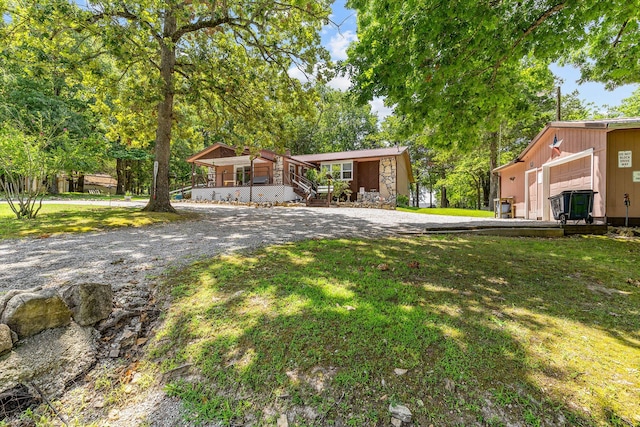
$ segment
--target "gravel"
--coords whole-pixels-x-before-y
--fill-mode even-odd
[[[184,202],[176,205],[179,210],[197,211],[203,215],[200,221],[186,221],[140,228],[126,228],[103,232],[59,235],[46,238],[5,240],[0,243],[0,292],[16,289],[28,289],[36,286],[53,287],[65,284],[87,282],[111,283],[116,291],[123,284],[134,282],[143,283],[148,277],[170,265],[181,265],[202,257],[210,257],[224,253],[309,238],[372,237],[388,236],[401,232],[419,232],[429,228],[513,223],[521,224],[530,222],[516,220],[436,216],[378,209],[281,207],[268,208],[188,203]]]

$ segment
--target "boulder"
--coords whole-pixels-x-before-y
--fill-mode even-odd
[[[71,322],[70,326],[46,330],[36,335],[23,339],[19,345],[14,347],[11,352],[0,357],[0,393],[13,388],[19,385],[32,383],[38,386],[47,397],[54,398],[60,395],[67,385],[86,372],[95,364],[97,354],[96,345],[97,334],[93,328],[79,326],[75,322]]]
[[[389,408],[392,418],[397,419],[403,423],[411,423],[412,415],[411,411],[405,406],[400,404],[396,405],[390,404]]]
[[[17,333],[20,339],[34,335],[46,329],[55,328],[68,325],[71,320],[71,312],[54,289],[46,289],[36,293],[22,293],[15,296],[8,301],[0,319],[0,323],[4,323],[11,329]]]
[[[64,301],[73,313],[73,318],[75,322],[82,326],[87,326],[95,324],[102,320],[108,318],[111,313],[113,304],[113,292],[111,286],[102,284],[92,283],[87,283],[70,286],[62,290],[61,294]]]
[[[4,324],[0,324],[0,355],[10,350],[13,346],[13,341],[11,331],[8,326]]]

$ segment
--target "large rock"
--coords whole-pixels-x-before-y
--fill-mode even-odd
[[[82,327],[73,322],[67,327],[49,329],[38,334],[22,340],[10,353],[0,357],[0,393],[22,384],[34,383],[44,392],[45,396],[52,398],[60,395],[65,386],[90,369],[95,363],[97,353],[95,344],[97,337],[97,333],[92,327]]]
[[[392,417],[404,423],[411,423],[412,415],[411,411],[407,407],[403,405],[397,404],[399,405],[390,404],[389,409]]]
[[[87,326],[94,324],[109,317],[112,310],[113,302],[113,292],[111,286],[102,284],[92,283],[74,285],[64,289],[61,293],[63,299],[72,312],[74,321],[80,325]]]
[[[8,326],[4,324],[0,324],[0,355],[10,350],[13,346],[13,341],[11,331]]]
[[[54,328],[69,325],[72,313],[54,289],[46,289],[36,293],[22,293],[11,298],[7,303],[0,322],[8,325],[11,329],[17,333],[20,339],[34,335],[46,329]]]

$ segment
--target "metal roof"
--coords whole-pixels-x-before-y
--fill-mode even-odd
[[[508,163],[498,167],[492,171],[498,172],[514,164],[522,161],[521,159],[528,153],[549,129],[571,128],[602,129],[608,131],[619,129],[627,129],[640,128],[640,116],[633,118],[620,118],[593,120],[569,121],[554,121],[547,124],[532,140],[527,146],[515,159]]]
[[[407,147],[401,146],[394,147],[348,151],[328,153],[301,155],[290,156],[294,159],[306,162],[314,163],[335,161],[339,160],[356,159],[380,157],[397,156],[402,155],[407,149]]]

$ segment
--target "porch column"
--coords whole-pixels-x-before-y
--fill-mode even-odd
[[[276,185],[283,185],[284,183],[283,179],[284,175],[284,164],[283,157],[281,156],[276,156],[275,159],[273,178],[273,184]]]

